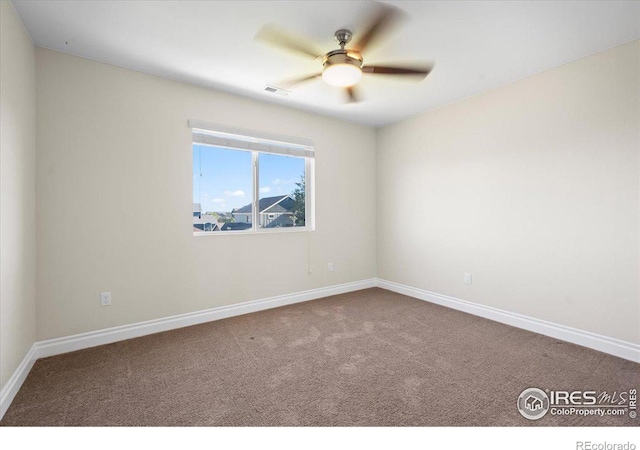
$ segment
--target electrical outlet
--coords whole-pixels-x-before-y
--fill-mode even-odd
[[[467,284],[472,284],[472,274],[470,273],[464,273],[464,283]]]
[[[100,303],[102,307],[111,305],[111,292],[102,292],[100,295]]]
[[[333,263],[329,262],[331,263],[328,263],[328,270],[329,272],[333,272],[334,271],[334,267]]]

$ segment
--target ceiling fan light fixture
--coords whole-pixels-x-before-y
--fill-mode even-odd
[[[338,64],[334,64],[326,65],[323,70],[322,75],[323,80],[330,85],[340,87],[349,87],[358,83],[362,77],[362,71],[360,67],[356,65],[348,63],[340,63]]]
[[[350,54],[347,50],[342,49],[327,53],[324,58],[322,77],[327,84],[339,87],[350,87],[358,83],[362,77],[362,57],[356,53]]]

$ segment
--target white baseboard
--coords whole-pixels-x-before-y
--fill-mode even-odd
[[[35,342],[1,392],[0,403],[0,421],[4,415],[37,359],[106,344],[137,337],[194,325],[278,307],[374,287],[376,283],[375,278],[309,290],[297,293],[283,295],[204,310],[120,326],[64,337]]]
[[[17,368],[7,382],[0,391],[0,421],[7,410],[27,377],[37,358],[36,344],[33,344],[28,351]]]
[[[109,328],[85,333],[37,342],[38,358],[46,357],[124,340],[170,330],[204,323],[231,317],[325,297],[375,287],[376,279],[369,279],[322,288],[229,305],[147,321]]]
[[[640,345],[578,329],[483,305],[409,286],[377,278],[376,286],[398,293],[447,307],[537,333],[593,349],[635,362],[640,362]]]

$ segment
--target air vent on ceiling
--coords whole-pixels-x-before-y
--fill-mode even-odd
[[[264,90],[270,93],[278,94],[279,95],[286,96],[292,91],[290,91],[280,88],[268,85],[267,85]]]

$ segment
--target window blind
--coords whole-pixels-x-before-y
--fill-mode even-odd
[[[194,120],[189,120],[189,126],[192,130],[194,143],[230,148],[301,157],[314,158],[314,142],[307,139],[292,137],[241,129]]]

